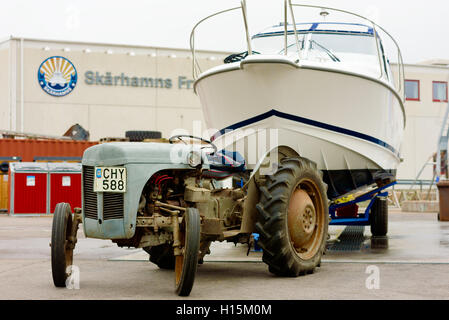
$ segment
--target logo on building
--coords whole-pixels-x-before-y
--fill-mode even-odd
[[[61,56],[48,57],[45,61],[43,61],[38,70],[38,80],[41,87],[45,92],[53,96],[64,96],[70,93],[75,88],[77,81],[77,71],[73,64],[67,59]]]

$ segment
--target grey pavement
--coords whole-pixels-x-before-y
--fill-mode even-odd
[[[192,292],[188,298],[175,296],[173,271],[161,270],[148,261],[148,255],[140,249],[119,248],[109,240],[86,239],[80,231],[73,263],[80,269],[80,288],[71,290],[52,286],[50,252],[51,217],[11,217],[0,214],[0,299],[196,299],[242,300],[277,299],[449,299],[449,222],[438,222],[434,213],[411,213],[391,212],[389,221],[390,235],[380,243],[372,241],[368,227],[360,231],[364,237],[349,249],[339,240],[345,227],[331,227],[329,248],[320,267],[312,274],[295,278],[285,278],[273,276],[261,260],[261,253],[252,251],[246,256],[247,246],[227,243],[214,243],[211,249],[211,255],[207,256],[204,264],[199,266]],[[372,265],[379,271],[379,289],[368,289],[366,285]]]

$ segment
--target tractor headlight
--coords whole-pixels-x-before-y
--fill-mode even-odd
[[[201,153],[197,151],[190,151],[187,156],[187,162],[191,167],[195,168],[201,165],[202,160]]]

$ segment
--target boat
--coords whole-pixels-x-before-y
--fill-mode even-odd
[[[286,146],[302,157],[312,160],[323,173],[323,180],[328,186],[328,199],[334,200],[358,190],[378,185],[390,183],[395,180],[397,168],[401,161],[400,150],[406,121],[404,109],[404,77],[402,55],[395,39],[384,29],[368,18],[340,9],[298,4],[285,0],[284,21],[253,35],[249,36],[246,2],[242,1],[241,6],[222,11],[200,21],[194,28],[191,35],[191,45],[193,60],[194,89],[200,100],[207,127],[217,129],[211,140],[225,150],[236,150],[246,159],[248,168],[255,168],[266,150],[257,150],[252,157],[247,148],[265,137],[258,136],[260,132],[275,132],[276,146]],[[229,55],[222,64],[201,72],[195,48],[195,29],[202,22],[217,15],[235,10],[242,11],[248,51]],[[297,21],[295,11],[298,7],[317,10],[321,16],[321,21]],[[397,53],[397,73],[393,72],[384,42],[386,38],[394,45]],[[330,21],[333,12],[348,15],[348,21]]]

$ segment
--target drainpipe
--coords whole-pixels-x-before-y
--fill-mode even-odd
[[[9,42],[9,102],[9,125],[11,131],[16,131],[17,121],[17,117],[16,119],[17,113],[17,44],[16,40],[11,35]]]
[[[21,62],[20,60],[21,66],[21,73],[20,77],[21,85],[21,98],[20,117],[20,130],[23,134],[24,130],[24,40],[22,37],[20,40],[21,53],[20,51],[21,58]]]

